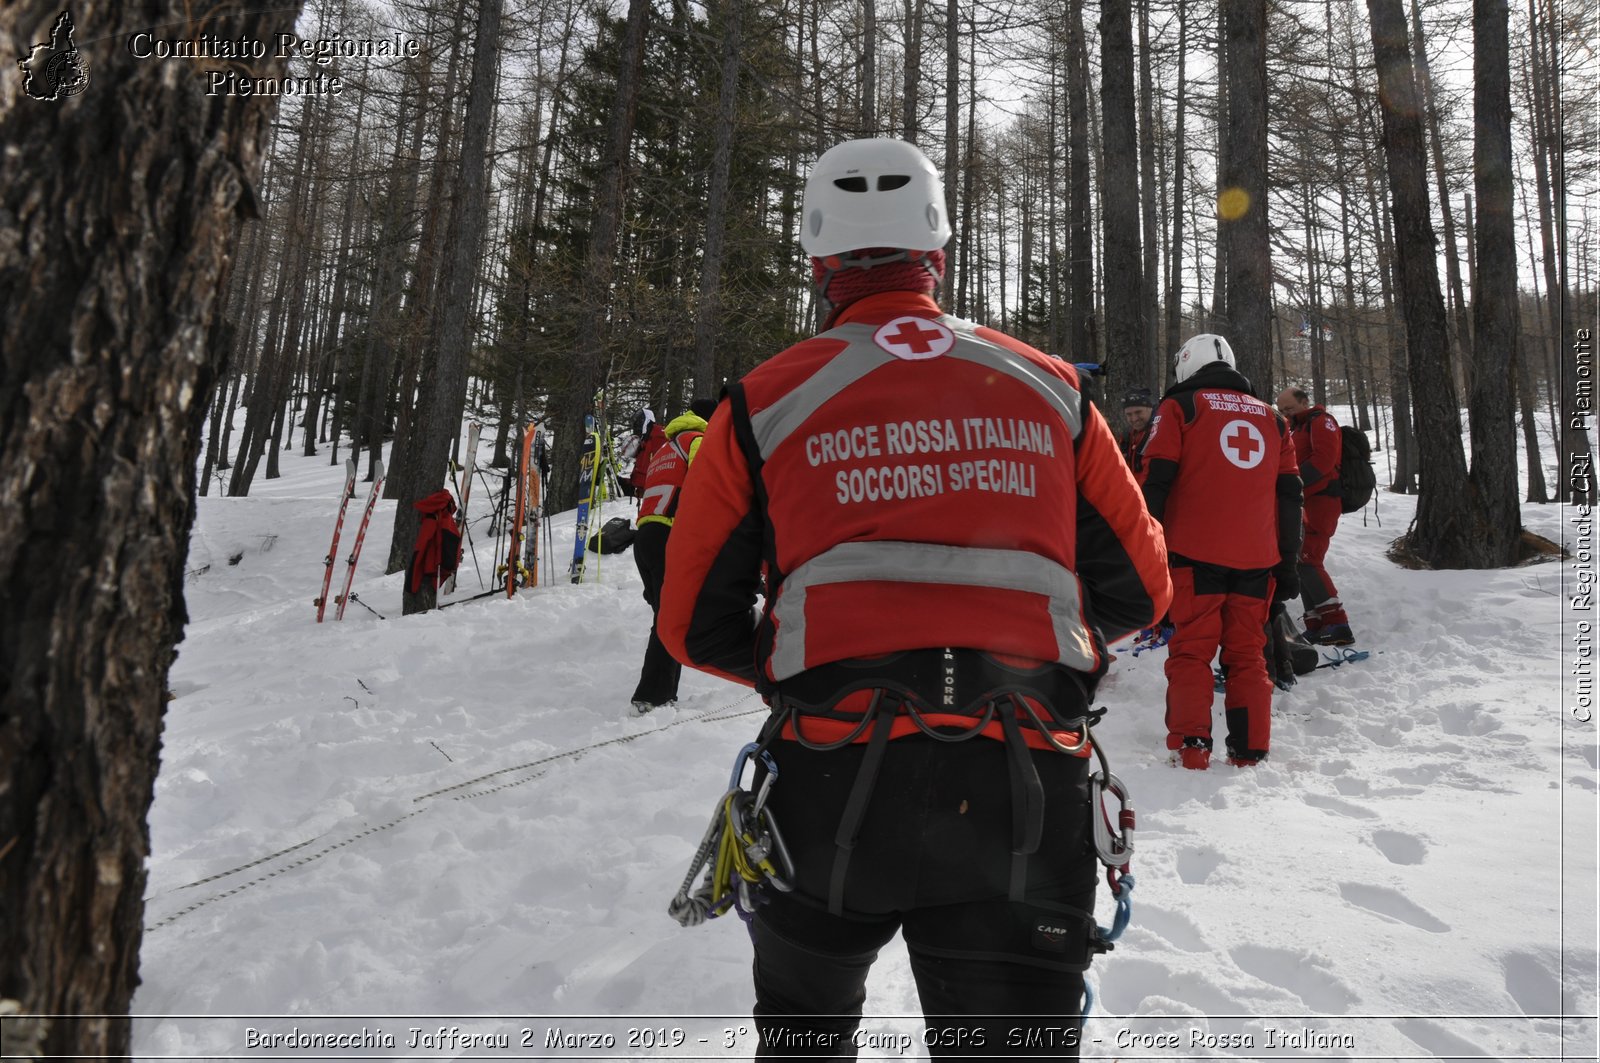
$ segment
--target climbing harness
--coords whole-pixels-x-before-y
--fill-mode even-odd
[[[736,907],[741,917],[748,920],[760,902],[759,890],[766,885],[785,893],[793,889],[794,865],[772,812],[765,805],[779,773],[765,741],[746,744],[736,756],[727,791],[720,799],[680,889],[669,904],[668,912],[683,927],[697,926]],[[744,787],[742,780],[746,766],[754,760],[764,772],[754,792]],[[690,892],[702,870],[705,876],[699,888]]]

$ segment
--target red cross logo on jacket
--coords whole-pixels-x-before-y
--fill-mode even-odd
[[[890,354],[905,360],[925,360],[939,357],[949,352],[955,344],[955,335],[939,321],[913,316],[900,316],[879,327],[873,337],[875,343]]]

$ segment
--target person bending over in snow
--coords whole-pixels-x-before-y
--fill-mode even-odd
[[[825,331],[780,353],[728,387],[687,478],[669,553],[658,629],[667,648],[685,664],[758,688],[773,712],[762,732],[780,772],[768,801],[795,863],[793,892],[772,892],[751,921],[760,1056],[799,1052],[851,1058],[870,964],[898,930],[904,937],[925,1014],[957,1018],[966,1051],[1028,1054],[1008,1043],[1012,1030],[1076,1027],[1095,939],[1092,913],[1098,867],[1090,839],[1087,750],[1071,751],[1107,661],[1106,644],[1160,618],[1171,596],[1163,542],[1100,412],[1083,398],[1075,368],[1000,333],[944,314],[935,300],[950,232],[939,174],[919,149],[894,139],[843,142],[819,157],[804,187],[801,241],[829,310]],[[1063,1053],[1063,1036],[1033,1038],[1033,1052]],[[762,573],[768,589],[760,612],[751,613]]]
[[[1250,382],[1236,370],[1232,347],[1221,336],[1200,333],[1186,342],[1175,357],[1175,382],[1164,395],[1143,450],[1146,466],[1143,490],[1149,510],[1165,527],[1174,592],[1170,618],[1175,630],[1168,643],[1166,725],[1174,762],[1191,769],[1207,769],[1212,748],[1213,659],[1220,648],[1227,676],[1224,698],[1228,763],[1243,766],[1258,764],[1269,750],[1272,685],[1263,656],[1263,631],[1272,601],[1292,598],[1297,592],[1296,562],[1300,545],[1300,480],[1290,433],[1271,407],[1253,395]]]

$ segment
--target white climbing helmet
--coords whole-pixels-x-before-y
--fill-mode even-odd
[[[1219,362],[1236,369],[1235,357],[1227,340],[1220,335],[1204,333],[1193,336],[1182,345],[1174,359],[1175,378],[1177,382],[1184,382],[1203,366]]]
[[[807,254],[820,258],[866,248],[888,248],[927,252],[944,247],[952,233],[945,211],[944,192],[940,176],[930,160],[916,147],[898,139],[876,138],[846,141],[826,151],[813,166],[804,188],[801,243]]]

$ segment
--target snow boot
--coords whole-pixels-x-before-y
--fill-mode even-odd
[[[1355,641],[1351,628],[1346,624],[1332,624],[1308,631],[1302,636],[1306,642],[1313,645],[1328,646],[1341,646],[1352,645]]]
[[[1208,770],[1211,754],[1210,739],[1191,737],[1184,740],[1183,745],[1173,751],[1171,757],[1172,764],[1190,770]]]
[[[1227,745],[1226,763],[1234,767],[1247,768],[1257,766],[1266,759],[1268,754],[1267,750],[1245,749],[1238,749],[1230,741]]]

